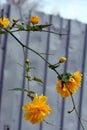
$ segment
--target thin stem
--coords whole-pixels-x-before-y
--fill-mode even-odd
[[[51,65],[41,54],[29,47],[28,47],[21,42],[13,33],[6,29],[4,30],[9,33],[10,33],[10,35],[14,37],[23,48],[24,50],[24,47],[30,50],[36,54],[44,60],[50,67]],[[51,66],[50,68],[55,71],[58,76],[61,77],[60,75],[55,68],[51,68]]]
[[[24,46],[22,46],[23,48],[24,60],[24,65],[25,63],[26,57],[25,50]]]
[[[75,110],[75,112],[81,125],[82,129],[85,130],[82,122],[77,110],[75,105],[74,98],[73,99],[72,93],[68,87],[69,86],[66,86],[71,96],[71,98],[73,105],[73,110]]]
[[[76,108],[72,94],[71,93],[71,97],[74,109],[78,118],[83,130],[85,130],[80,117]]]
[[[6,29],[5,30],[13,36],[24,49],[24,47],[30,50],[39,56],[46,62],[50,65],[50,64],[41,54],[29,47],[25,45],[12,33]]]
[[[28,91],[30,91],[29,81],[28,78],[27,78],[28,82]],[[27,71],[27,77],[28,77],[29,76]]]
[[[40,31],[45,32],[47,32],[55,34],[60,36],[62,35],[66,35],[68,34],[57,33],[52,31],[42,30]]]
[[[23,48],[24,60],[24,64],[25,68],[24,66],[25,70],[26,72],[26,65],[25,60],[26,62],[26,57],[24,47]],[[29,85],[29,81],[28,78],[27,78],[28,82],[28,91],[30,91]],[[28,77],[29,76],[27,71],[27,77]],[[29,65],[28,66],[29,68]]]
[[[67,85],[67,88],[71,96],[71,98],[73,105],[73,109],[74,109],[79,121],[83,130],[85,130],[82,122],[77,110],[75,104],[74,99],[72,95],[72,93],[69,89]]]
[[[55,68],[52,69],[56,72],[56,73],[58,76],[58,78],[61,78],[61,76]]]
[[[42,30],[37,30],[43,32],[47,32],[55,34],[60,36],[62,35],[66,35],[68,34],[58,33],[52,31]],[[13,32],[22,31],[30,31],[28,30],[27,29],[21,30],[17,29],[17,30],[10,31],[13,33]],[[29,30],[31,31],[33,30]],[[35,29],[35,31],[36,31],[36,30]]]

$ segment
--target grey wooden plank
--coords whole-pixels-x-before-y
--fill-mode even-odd
[[[83,80],[82,80],[80,93],[79,100],[79,116],[82,117],[82,102],[84,99],[83,98],[84,92],[83,94],[84,88],[84,75],[85,71],[86,61],[87,53],[86,55],[87,47],[87,24],[85,27],[85,34],[83,48],[83,52],[82,56],[83,54],[82,64],[82,68]],[[78,130],[80,130],[81,129],[79,120],[78,122]]]
[[[2,60],[1,71],[0,84],[0,110],[1,112],[1,108],[2,94],[3,88],[4,74],[5,62],[6,58],[5,60],[6,56],[6,52],[7,44],[8,35],[6,35],[8,34],[4,35],[3,47],[1,48],[3,49]],[[7,10],[7,16],[9,19],[10,11],[10,5],[8,5]],[[2,15],[5,15],[3,10]]]

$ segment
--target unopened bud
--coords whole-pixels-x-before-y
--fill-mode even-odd
[[[67,60],[66,57],[61,57],[59,60],[60,63],[62,63],[66,61]]]
[[[23,20],[21,24],[24,25],[24,21]]]
[[[26,59],[25,62],[26,63],[28,64],[30,61],[29,59]]]
[[[13,22],[16,22],[19,21],[15,18],[12,19]]]
[[[34,25],[39,23],[40,19],[40,17],[38,16],[31,16],[30,19],[30,23],[32,23]]]

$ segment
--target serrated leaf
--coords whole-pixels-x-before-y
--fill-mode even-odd
[[[12,89],[8,89],[11,91],[17,91],[28,92],[28,90],[24,88],[14,88]]]
[[[33,80],[41,83],[45,83],[42,81],[42,79],[35,77],[34,76]]]

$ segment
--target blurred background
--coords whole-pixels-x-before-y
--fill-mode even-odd
[[[13,34],[17,37],[26,45],[40,52],[45,53],[49,53],[53,55],[43,55],[51,64],[56,63],[61,56],[67,57],[67,62],[61,65],[59,69],[59,73],[79,71],[83,74],[83,78],[82,83],[80,88],[74,96],[76,106],[83,123],[86,130],[87,128],[87,86],[86,88],[87,82],[87,25],[87,2],[86,0],[80,1],[82,0],[70,0],[72,1],[66,0],[67,1],[61,0],[61,2],[58,0],[6,0],[0,0],[0,17],[5,16],[12,20],[13,18],[20,19],[22,22],[23,20],[27,23],[29,23],[29,18],[33,15],[38,15],[40,18],[40,24],[48,24],[52,23],[53,25],[46,30],[54,31],[67,34],[60,37],[60,36],[48,33],[42,32],[17,32]],[[81,130],[80,124],[76,115],[74,111],[70,114],[67,113],[67,111],[72,109],[72,105],[71,98],[66,99],[62,99],[60,95],[56,93],[56,82],[57,78],[55,73],[52,70],[48,69],[48,65],[39,57],[30,51],[26,50],[26,56],[30,59],[32,67],[33,66],[37,68],[31,72],[32,76],[37,76],[41,78],[45,83],[42,85],[33,81],[31,85],[32,90],[34,90],[40,94],[43,93],[48,96],[48,102],[53,109],[52,113],[46,120],[54,124],[54,126],[49,125],[44,122],[39,124],[33,125],[23,119],[23,112],[21,109],[22,105],[28,102],[29,100],[25,93],[21,92],[12,92],[7,90],[15,87],[26,88],[27,84],[24,77],[24,70],[17,64],[20,63],[24,65],[22,48],[12,36],[8,35],[0,35],[0,130],[32,130],[36,129],[37,130],[73,130],[71,129],[77,130]]]

